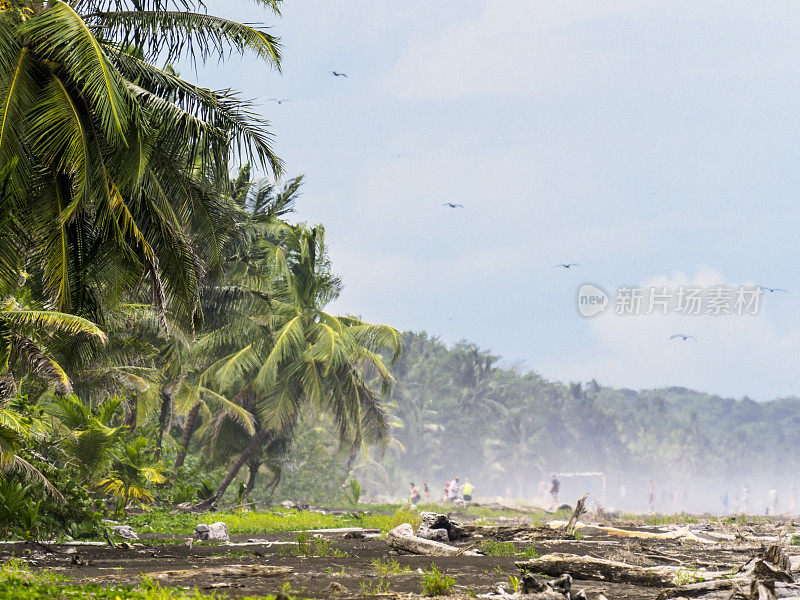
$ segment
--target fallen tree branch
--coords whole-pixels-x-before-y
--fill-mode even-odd
[[[580,517],[585,511],[585,504],[586,500],[591,493],[587,491],[577,502],[574,510],[564,530],[569,534],[574,534],[576,525]]]
[[[433,556],[455,556],[463,554],[464,551],[454,546],[416,536],[411,525],[407,523],[403,523],[387,533],[386,540],[387,544],[396,549],[415,554]]]

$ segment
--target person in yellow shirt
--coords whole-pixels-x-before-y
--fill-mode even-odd
[[[466,502],[472,502],[472,495],[475,488],[474,487],[469,480],[470,479],[465,479],[462,490],[463,490],[463,500]]]

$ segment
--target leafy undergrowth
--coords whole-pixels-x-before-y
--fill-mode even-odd
[[[499,542],[492,540],[487,540],[482,543],[481,548],[482,552],[488,556],[517,556],[527,558],[537,558],[539,555],[533,547],[519,547],[513,542]]]
[[[431,569],[424,572],[422,583],[422,592],[424,596],[432,597],[450,594],[456,583],[454,579],[440,572],[435,564],[431,564]]]
[[[53,573],[45,572],[33,572],[20,562],[11,560],[0,565],[0,600],[224,600],[229,597],[220,594],[210,595],[171,588],[163,588],[149,580],[143,580],[141,587],[116,586],[102,587],[96,584],[77,584]],[[274,600],[274,596],[241,598],[241,600]]]
[[[311,538],[307,532],[301,532],[296,537],[297,546],[286,546],[278,551],[278,555],[289,556],[320,557],[336,557],[340,558],[349,556],[348,554],[336,548],[327,540],[320,538]]]

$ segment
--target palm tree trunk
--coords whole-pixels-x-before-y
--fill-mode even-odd
[[[161,396],[162,402],[160,415],[159,428],[156,444],[156,457],[160,459],[164,432],[168,427],[171,420],[172,412],[172,406],[173,402],[172,395],[173,386],[170,384],[161,388]]]
[[[129,427],[129,431],[133,432],[137,425],[138,415],[138,399],[136,395],[131,396],[128,402],[128,415],[127,413],[125,424]]]
[[[281,481],[283,472],[280,467],[273,475],[273,479],[265,488],[266,494],[269,502],[271,505],[273,498],[274,494],[277,488]]]
[[[191,438],[196,428],[200,408],[200,404],[198,401],[190,410],[187,416],[181,443],[181,449],[175,463],[175,467],[179,468],[183,466],[186,456]]]
[[[251,439],[249,443],[238,459],[231,467],[228,473],[211,496],[205,500],[195,505],[193,508],[198,509],[207,509],[213,507],[219,500],[236,477],[241,468],[245,465],[258,450],[261,449],[268,439],[271,431],[267,429],[260,429]]]
[[[249,478],[247,484],[245,495],[249,496],[255,487],[258,471],[261,465],[261,461],[257,460],[253,460],[248,463],[249,473]]]

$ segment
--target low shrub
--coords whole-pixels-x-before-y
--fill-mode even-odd
[[[422,588],[422,592],[424,596],[432,597],[450,594],[456,583],[454,579],[440,572],[433,562],[431,568],[423,573]]]

